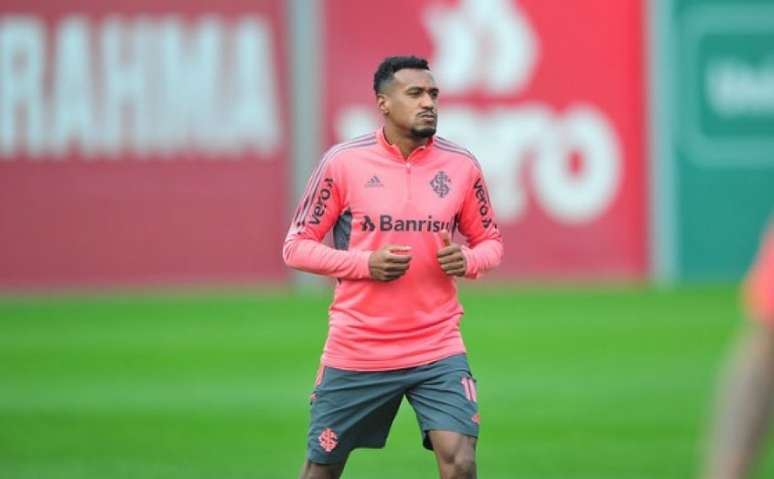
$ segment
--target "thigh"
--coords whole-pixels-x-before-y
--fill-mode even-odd
[[[325,366],[312,395],[310,424],[307,441],[307,457],[311,462],[319,464],[332,464],[343,463],[353,449],[360,447],[383,447],[402,398],[403,390],[400,384],[385,373],[370,373],[346,371]]]
[[[423,443],[426,448],[434,449],[428,435],[429,431],[447,431],[474,438],[478,437],[480,420],[476,385],[476,381],[472,375],[465,355],[457,355],[420,368],[421,380],[407,392],[408,399],[415,411],[423,436]]]

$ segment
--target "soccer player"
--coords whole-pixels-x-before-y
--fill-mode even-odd
[[[752,320],[738,343],[721,386],[720,396],[710,437],[709,448],[705,463],[704,479],[741,479],[750,477],[752,466],[760,450],[770,413],[771,404],[774,397],[774,221],[771,221],[755,262],[744,283],[744,295],[747,314]]]
[[[475,450],[479,427],[476,383],[468,364],[459,326],[463,311],[457,297],[456,277],[477,278],[500,263],[503,247],[479,163],[469,151],[436,135],[438,90],[426,60],[412,57],[387,57],[375,72],[373,86],[384,126],[373,132],[329,149],[312,175],[293,219],[282,251],[286,264],[297,269],[338,279],[329,314],[329,329],[312,397],[307,457],[301,478],[339,478],[351,451],[359,447],[382,448],[402,399],[405,395],[415,411],[422,433],[424,447],[435,451],[441,478],[471,478],[476,476]],[[468,245],[459,245],[452,240],[455,229],[466,237]],[[321,242],[332,228],[334,248]]]

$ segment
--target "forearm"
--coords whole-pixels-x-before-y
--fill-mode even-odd
[[[463,246],[462,250],[467,264],[465,277],[471,279],[477,278],[487,271],[496,267],[500,264],[503,253],[503,246],[501,240],[491,239],[487,239],[479,243],[472,247]]]
[[[288,266],[305,272],[345,279],[364,279],[370,277],[368,262],[370,251],[349,251],[337,250],[312,239],[293,238],[287,240],[283,248],[283,259]]]
[[[756,329],[749,332],[743,337],[734,353],[721,385],[721,391],[715,414],[714,422],[710,437],[704,479],[740,479],[748,477],[750,467],[756,457],[761,445],[761,438],[765,430],[768,420],[774,387],[774,332],[769,328],[756,325]]]

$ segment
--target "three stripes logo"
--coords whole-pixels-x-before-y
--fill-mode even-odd
[[[384,186],[382,182],[380,180],[378,176],[374,175],[368,181],[365,185],[366,188],[380,187]]]

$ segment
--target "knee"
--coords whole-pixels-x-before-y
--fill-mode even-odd
[[[460,479],[476,478],[476,473],[475,453],[476,445],[476,438],[457,433],[442,431],[430,431],[430,437],[435,453],[442,479],[462,478]]]
[[[453,464],[454,478],[473,478],[475,473],[476,468],[475,459],[472,457],[465,456],[456,458]]]
[[[466,451],[464,452],[459,452],[444,458],[442,470],[442,475],[443,479],[466,479],[475,477],[476,467],[475,459],[474,455]]]

